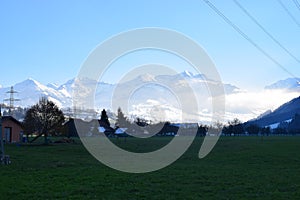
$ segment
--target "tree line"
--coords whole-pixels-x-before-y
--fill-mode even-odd
[[[272,130],[270,126],[264,126],[262,127],[256,124],[249,123],[242,123],[240,120],[236,119],[233,120],[228,122],[228,124],[223,126],[222,133],[223,135],[228,136],[250,135],[260,135],[264,136],[273,135],[293,135],[300,134],[300,115],[296,114],[291,120],[278,123],[277,127],[274,127]]]
[[[273,129],[269,127],[261,127],[255,124],[247,123],[243,123],[237,119],[230,121],[225,125],[218,123],[209,126],[200,124],[173,124],[167,121],[165,122],[158,122],[154,123],[139,117],[132,119],[127,118],[120,107],[117,111],[114,127],[111,126],[110,120],[105,109],[102,110],[100,119],[95,123],[93,125],[93,130],[92,134],[96,134],[99,132],[98,127],[100,126],[105,128],[105,134],[108,136],[115,136],[118,129],[123,127],[124,132],[123,136],[134,135],[132,136],[137,136],[145,134],[149,134],[159,136],[175,136],[180,130],[180,134],[188,135],[196,133],[197,136],[206,136],[207,134],[216,135],[234,136],[251,135],[267,135],[300,134],[300,115],[296,114],[290,122],[281,122],[277,128]],[[28,136],[35,133],[35,137],[30,141],[32,142],[44,135],[44,142],[48,144],[48,136],[66,136],[65,130],[63,125],[66,121],[63,111],[58,108],[53,102],[45,98],[41,98],[38,103],[27,109],[23,123],[25,134]],[[87,128],[85,131],[89,131]]]

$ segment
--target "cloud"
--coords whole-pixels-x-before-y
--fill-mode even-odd
[[[264,90],[257,92],[243,92],[231,94],[227,94],[225,97],[225,113],[224,120],[221,122],[225,123],[236,118],[244,122],[257,117],[269,110],[274,110],[283,104],[299,96],[299,93],[295,92],[289,92],[282,90]],[[132,105],[130,115],[135,116],[139,116],[146,119],[151,119],[155,121],[162,121],[166,120],[174,122],[182,122],[182,114],[185,113],[185,122],[200,122],[206,124],[211,124],[212,116],[212,104],[211,97],[207,96],[202,96],[196,100],[198,100],[198,111],[190,112],[191,108],[185,111],[180,109],[184,109],[175,102],[168,98],[168,102],[161,99],[149,99],[144,101],[144,99],[139,99]],[[196,106],[191,105],[193,109]]]
[[[229,119],[233,117],[236,117],[243,121],[246,121],[250,119],[254,118],[263,113],[269,110],[273,110],[277,108],[283,104],[299,96],[299,93],[295,92],[288,92],[284,90],[263,90],[259,92],[245,92],[233,94],[226,95],[226,110],[227,116],[225,117]]]

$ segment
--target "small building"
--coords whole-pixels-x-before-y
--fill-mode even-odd
[[[128,129],[126,128],[117,128],[115,131],[115,135],[120,136],[124,136],[122,137],[127,136],[126,130]]]
[[[76,119],[70,118],[68,121],[63,124],[63,135],[67,136],[68,137],[79,137],[79,135],[82,136],[91,136],[96,135],[100,132],[104,133],[107,135],[113,134],[115,130],[108,125],[104,123],[100,120],[96,120],[96,119],[89,121],[85,121],[81,119]]]
[[[7,143],[13,143],[22,141],[24,131],[22,126],[21,122],[20,122],[11,116],[3,116],[2,119],[2,135],[3,141],[5,141]]]
[[[69,138],[70,137],[78,137],[78,133],[76,129],[74,120],[75,119],[71,118],[63,124],[62,134],[67,137]]]
[[[98,120],[99,124],[98,130],[100,133],[104,133],[106,136],[110,136],[114,134],[115,130],[111,127],[110,126],[110,125],[100,120]]]

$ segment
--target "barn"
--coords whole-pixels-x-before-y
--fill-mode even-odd
[[[22,141],[23,135],[23,128],[21,122],[20,122],[11,116],[3,116],[2,119],[2,135],[3,141],[5,141],[7,143],[13,143]]]

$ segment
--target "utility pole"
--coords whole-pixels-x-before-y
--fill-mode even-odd
[[[1,142],[0,140],[1,150],[1,154],[0,163],[5,165],[10,164],[10,159],[8,155],[5,155],[4,149],[4,145],[2,131],[2,117],[1,108],[1,104],[0,106],[0,136]]]
[[[14,108],[14,102],[16,101],[20,101],[20,99],[18,99],[14,98],[14,94],[17,93],[18,93],[18,92],[14,90],[13,86],[12,85],[10,91],[5,92],[11,95],[9,97],[8,99],[4,99],[4,101],[9,101],[9,115],[12,116],[12,111]]]

